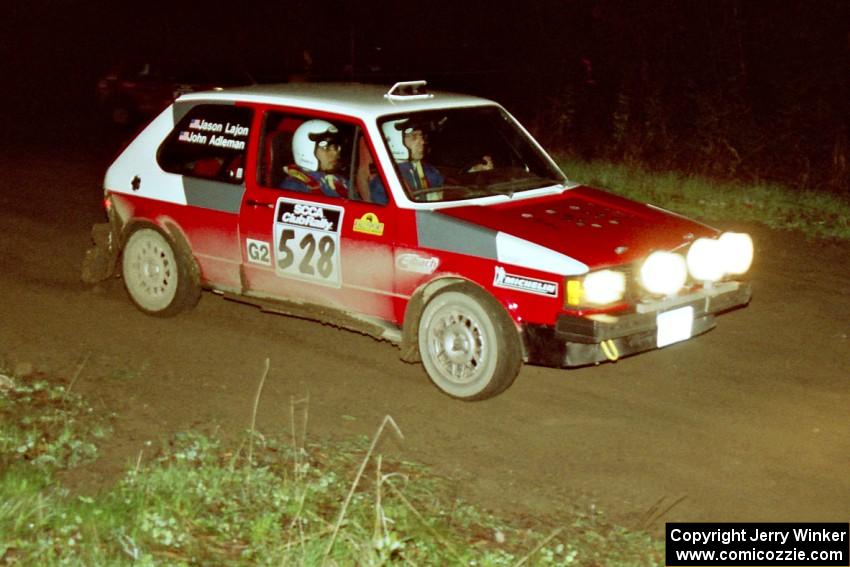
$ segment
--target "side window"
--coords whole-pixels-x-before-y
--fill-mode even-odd
[[[326,119],[281,112],[268,112],[265,117],[260,147],[258,178],[262,186],[297,192],[319,194],[328,197],[364,201],[382,205],[387,203],[386,191],[375,172],[374,157],[358,125],[333,118]]]
[[[187,176],[236,184],[241,184],[244,179],[244,163],[253,112],[250,108],[219,104],[201,104],[192,108],[181,120],[159,148],[157,159],[162,170]]]

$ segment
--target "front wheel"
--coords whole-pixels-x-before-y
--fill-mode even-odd
[[[432,382],[441,390],[450,396],[468,401],[485,399],[498,395],[512,384],[519,372],[522,362],[519,338],[513,323],[500,304],[484,292],[467,285],[451,285],[435,295],[424,308],[419,324],[418,335],[419,349],[423,365]]]
[[[124,247],[122,259],[122,276],[128,293],[131,299],[140,310],[148,314],[166,317],[194,307],[200,296],[200,287],[192,276],[189,261],[176,251],[170,241],[159,231],[153,228],[138,228],[131,234]]]

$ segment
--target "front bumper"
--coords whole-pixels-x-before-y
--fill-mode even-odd
[[[666,299],[652,304],[639,304],[635,312],[622,315],[605,315],[574,317],[564,314],[560,315],[555,325],[524,325],[523,330],[524,344],[528,363],[556,367],[572,367],[593,364],[612,359],[612,352],[621,357],[657,348],[658,331],[657,316],[661,313],[688,306],[693,307],[693,321],[690,337],[707,332],[715,326],[715,315],[746,305],[751,297],[751,284],[739,282],[725,282],[685,296]]]

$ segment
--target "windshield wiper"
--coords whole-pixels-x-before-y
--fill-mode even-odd
[[[488,192],[496,194],[503,194],[512,197],[514,193],[524,191],[541,188],[546,186],[555,185],[562,185],[563,181],[561,180],[543,177],[532,177],[492,184],[487,187]]]
[[[469,198],[470,195],[474,197],[480,196],[486,194],[486,188],[467,185],[441,185],[443,186],[433,187],[423,189],[409,190],[409,193],[416,201],[423,202],[422,196],[434,192],[456,192],[459,194],[468,194],[465,198]],[[480,193],[480,195],[475,195],[475,193]],[[458,200],[456,199],[446,199],[449,200]]]

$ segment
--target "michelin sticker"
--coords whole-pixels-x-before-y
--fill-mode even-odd
[[[342,207],[327,205],[287,198],[280,198],[276,206],[273,231],[275,244],[274,255],[274,265],[276,273],[281,276],[300,279],[335,287],[341,287],[340,259],[340,228],[342,224],[344,211]]]
[[[353,225],[353,231],[379,236],[383,236],[384,224],[380,222],[376,214],[371,212],[367,212],[360,218],[355,218]]]
[[[558,283],[521,276],[508,273],[502,266],[496,266],[493,284],[496,287],[511,289],[532,293],[549,297],[557,297],[558,293]]]

